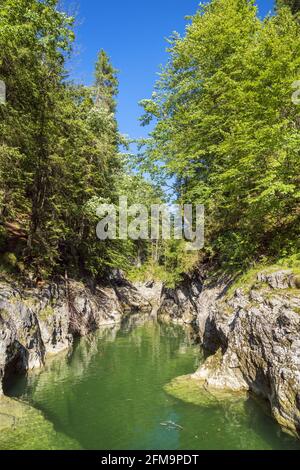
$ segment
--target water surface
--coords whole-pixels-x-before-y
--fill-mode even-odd
[[[168,395],[162,388],[175,377],[193,372],[201,360],[198,346],[194,344],[188,331],[178,326],[148,322],[143,325],[132,327],[116,327],[106,328],[77,342],[73,351],[56,357],[48,362],[46,368],[25,378],[16,380],[8,389],[10,395],[25,400],[41,411],[54,428],[55,438],[46,438],[47,426],[36,430],[34,423],[28,425],[25,442],[22,433],[16,432],[8,437],[0,436],[0,448],[74,448],[108,450],[121,449],[159,449],[184,449],[188,450],[217,449],[300,449],[299,442],[281,431],[274,421],[262,411],[258,404],[250,399],[226,405],[213,406],[209,408],[186,403]]]

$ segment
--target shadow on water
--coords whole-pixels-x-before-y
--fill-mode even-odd
[[[190,331],[178,325],[157,323],[133,316],[121,325],[102,328],[97,332],[75,342],[73,350],[50,359],[43,370],[30,374],[25,378],[18,378],[9,388],[10,395],[20,397],[41,410],[59,433],[79,443],[83,449],[128,449],[300,449],[298,441],[283,433],[270,417],[266,416],[252,398],[225,405],[206,407],[189,404],[175,398],[164,391],[163,387],[174,378],[194,371],[202,359],[197,346]]]

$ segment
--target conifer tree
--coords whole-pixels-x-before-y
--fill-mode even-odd
[[[115,117],[115,97],[117,90],[117,78],[106,54],[102,50],[97,67],[95,87],[91,88],[69,84],[66,80],[65,59],[71,49],[73,37],[72,25],[73,20],[60,11],[56,0],[3,0],[0,9],[0,79],[5,82],[7,90],[7,103],[0,106],[0,207],[1,215],[0,238],[0,256],[12,252],[19,267],[31,270],[37,278],[67,269],[76,276],[80,273],[99,275],[108,266],[122,262],[109,245],[98,241],[95,234],[95,200],[117,201],[116,178],[123,171],[118,150],[119,139]]]
[[[300,10],[300,1],[298,0],[276,0],[276,8],[277,10],[281,8],[282,7],[286,6],[290,8],[293,14],[295,14],[299,12]]]
[[[115,97],[118,91],[118,80],[116,75],[117,71],[111,64],[108,56],[104,50],[101,50],[99,54],[95,69],[95,78],[96,100],[96,106],[104,108],[111,113],[114,113],[116,105],[115,101]]]

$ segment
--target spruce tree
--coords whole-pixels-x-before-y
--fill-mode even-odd
[[[101,50],[98,56],[95,69],[95,78],[96,100],[96,105],[105,109],[110,113],[114,113],[116,105],[115,101],[115,97],[118,91],[118,80],[116,75],[117,71],[112,65],[108,56],[104,50]]]

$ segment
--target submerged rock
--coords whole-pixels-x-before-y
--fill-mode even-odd
[[[56,431],[53,426],[44,416],[40,411],[21,401],[0,396],[0,432],[0,448],[3,450],[28,450],[33,449],[37,450],[70,448],[79,450],[81,448],[78,442]],[[29,428],[34,429],[35,433],[28,433]],[[16,442],[18,442],[18,448],[16,449]]]
[[[5,430],[7,431],[15,429],[18,424],[26,417],[28,412],[33,410],[29,405],[21,401],[2,396],[0,399],[0,431]]]
[[[231,390],[210,388],[206,386],[205,380],[195,377],[197,376],[187,375],[176,378],[164,387],[165,391],[171,395],[179,399],[192,404],[207,407],[225,405],[229,403],[242,401],[248,398],[246,393],[233,393]]]
[[[224,389],[229,391],[248,390],[268,400],[270,404],[272,414],[279,424],[296,435],[300,434],[300,318],[299,312],[300,302],[300,293],[290,287],[293,283],[292,276],[286,272],[281,272],[270,275],[259,275],[254,286],[246,293],[239,289],[231,299],[227,300],[222,298],[217,302],[215,307],[208,317],[207,324],[214,324],[214,334],[213,343],[218,346],[217,352],[206,361],[193,376],[195,380],[199,379],[204,380],[205,387],[210,390]],[[276,289],[287,289],[278,294]],[[267,287],[260,285],[267,282]],[[212,337],[211,332],[208,337]]]
[[[275,272],[260,272],[252,285],[237,289],[232,297],[228,299],[227,292],[231,283],[230,279],[220,278],[214,281],[205,280],[201,277],[188,277],[175,289],[164,289],[159,313],[160,317],[182,322],[189,322],[193,324],[202,346],[210,355],[195,373],[187,379],[173,382],[167,389],[189,401],[188,395],[198,396],[197,400],[211,403],[211,395],[238,393],[248,391],[268,400],[273,416],[282,427],[300,437],[300,285],[299,276],[294,275],[292,270],[282,270]]]

